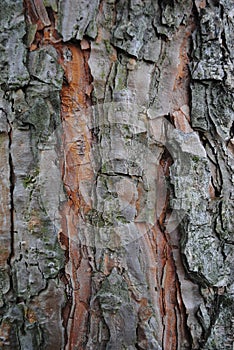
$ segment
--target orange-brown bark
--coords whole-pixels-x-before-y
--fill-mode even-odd
[[[177,274],[177,271],[173,254],[173,245],[171,235],[175,234],[174,232],[168,233],[165,224],[171,214],[169,209],[169,191],[166,187],[165,181],[160,185],[161,191],[167,191],[166,201],[164,203],[164,207],[160,216],[158,223],[159,224],[154,227],[157,247],[157,275],[158,279],[157,282],[160,287],[159,302],[161,314],[164,326],[162,342],[165,350],[178,349],[178,344],[181,344],[181,339],[183,339],[183,346],[189,346],[189,334],[186,322],[186,312],[181,294],[180,285]],[[173,161],[169,153],[165,151],[160,163],[160,169],[165,176],[169,176],[169,169]]]
[[[64,309],[64,325],[67,329],[67,349],[84,349],[87,341],[89,311],[89,301],[91,294],[91,270],[88,258],[88,254],[79,242],[79,221],[92,207],[92,203],[83,197],[79,187],[83,180],[92,183],[94,176],[90,163],[92,137],[88,127],[89,121],[85,115],[87,109],[90,105],[91,77],[88,66],[89,48],[89,43],[85,41],[81,42],[81,47],[77,44],[62,42],[55,28],[55,16],[51,14],[51,23],[42,10],[43,6],[40,1],[33,7],[31,1],[26,1],[29,16],[32,23],[37,25],[38,30],[29,50],[34,50],[43,45],[54,45],[59,55],[59,61],[64,70],[64,83],[61,92],[61,113],[63,136],[64,162],[61,167],[68,200],[62,207],[62,228],[60,234],[60,243],[66,251],[67,261],[65,284],[71,283],[71,297],[67,305]],[[145,244],[145,253],[150,271],[148,275],[153,308],[161,325],[159,333],[164,350],[172,350],[177,349],[179,334],[183,334],[183,338],[187,340],[186,317],[182,299],[170,242],[164,229],[164,222],[167,215],[168,196],[165,204],[165,196],[166,186],[164,176],[168,176],[171,159],[168,154],[162,159],[158,179],[158,197],[157,204],[160,212],[159,221],[152,229],[151,235],[146,235]],[[185,89],[182,80],[186,75],[186,85],[188,78],[186,48],[189,31],[187,31],[181,47],[181,59],[175,84],[174,89]],[[140,320],[148,319],[152,314],[152,310],[149,306],[147,299],[143,298],[140,302],[139,315]],[[114,266],[118,267],[118,263],[106,253],[103,260],[103,270],[105,275],[109,275]],[[144,339],[144,331],[139,328],[139,340]],[[181,124],[175,112],[175,121]],[[100,31],[96,41],[100,40]],[[178,126],[183,130],[184,126]]]
[[[63,180],[66,190],[68,198],[68,202],[63,205],[62,214],[63,219],[62,224],[62,232],[68,236],[69,244],[67,248],[69,251],[69,270],[67,270],[72,286],[72,305],[68,323],[68,340],[67,349],[81,349],[85,348],[86,336],[88,329],[89,301],[91,290],[91,271],[87,255],[81,248],[79,241],[79,218],[84,214],[91,209],[91,203],[86,203],[80,191],[80,182],[93,180],[93,174],[90,163],[91,134],[88,128],[88,121],[85,116],[86,110],[89,105],[89,96],[91,79],[87,62],[88,54],[76,45],[72,44],[64,44],[59,47],[60,51],[61,63],[64,69],[65,75],[65,80],[61,94],[61,115],[63,123],[63,147],[64,151]],[[68,59],[62,58],[67,54]]]
[[[68,340],[67,349],[81,349],[85,348],[86,336],[88,329],[89,301],[91,290],[91,271],[87,255],[81,248],[79,241],[79,217],[86,213],[91,209],[91,203],[87,203],[82,196],[79,184],[83,181],[93,181],[93,174],[90,163],[91,136],[88,126],[88,122],[85,118],[85,111],[89,104],[89,98],[91,78],[89,72],[87,62],[88,56],[87,52],[82,51],[77,45],[71,44],[63,44],[59,46],[61,61],[65,73],[65,81],[61,93],[61,113],[63,129],[63,134],[64,164],[62,165],[63,173],[63,181],[67,192],[68,202],[63,205],[62,213],[62,233],[68,236],[69,244],[67,255],[69,259],[67,272],[72,285],[72,304],[68,322]],[[63,59],[66,54],[69,59]]]
[[[35,1],[26,0],[25,3],[28,19],[32,24],[37,25],[37,31],[30,47],[30,51],[35,50],[44,45],[51,45],[55,47],[57,51],[60,63],[64,70],[64,83],[61,92],[61,115],[63,142],[62,140],[63,160],[61,166],[61,170],[68,201],[63,204],[61,212],[62,220],[59,238],[62,248],[66,250],[67,266],[63,279],[66,285],[71,284],[71,294],[63,311],[64,321],[64,326],[66,328],[67,349],[85,349],[86,337],[88,329],[89,301],[91,290],[91,271],[88,258],[86,253],[79,243],[79,217],[91,210],[91,203],[87,203],[82,196],[79,184],[83,181],[93,181],[93,173],[90,163],[91,135],[86,117],[86,111],[90,104],[91,82],[91,77],[88,65],[89,50],[89,45],[82,44],[84,50],[77,44],[62,42],[55,28],[56,14],[50,11],[50,19],[41,0]]]

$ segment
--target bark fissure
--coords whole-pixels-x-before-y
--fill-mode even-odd
[[[14,234],[15,236],[14,227],[14,191],[15,183],[14,166],[11,153],[12,139],[12,129],[11,124],[9,120],[7,120],[8,126],[8,134],[9,142],[8,146],[9,152],[9,157],[10,179],[9,177],[10,185],[10,223],[11,243],[11,249],[10,254],[8,258],[8,264],[11,270],[11,261],[14,256]]]

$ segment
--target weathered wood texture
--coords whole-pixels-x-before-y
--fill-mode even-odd
[[[232,267],[234,179],[233,175],[234,115],[233,95],[234,87],[234,9],[232,0],[90,0],[1,0],[0,5],[0,85],[0,184],[1,194],[0,217],[0,316],[0,349],[17,350],[148,349],[158,350],[213,349],[232,349],[233,293]]]

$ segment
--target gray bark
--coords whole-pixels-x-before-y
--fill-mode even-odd
[[[231,0],[166,1],[162,0],[63,0],[3,0],[0,4],[0,85],[0,184],[1,194],[0,217],[0,349],[64,349],[68,350],[97,349],[146,349],[163,350],[204,349],[232,349],[233,293],[232,263],[233,259],[233,219],[234,179],[233,175],[234,115],[233,95],[234,87],[233,69],[234,51],[234,8]]]

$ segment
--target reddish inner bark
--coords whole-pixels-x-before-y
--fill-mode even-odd
[[[86,340],[88,331],[89,303],[91,292],[91,270],[86,250],[79,242],[78,237],[79,217],[91,210],[91,205],[84,200],[80,191],[80,182],[84,180],[92,182],[94,177],[90,164],[90,157],[92,138],[85,117],[85,111],[90,105],[91,83],[92,79],[88,65],[89,49],[83,50],[78,44],[70,43],[64,43],[55,29],[56,16],[52,11],[46,12],[42,1],[25,0],[25,6],[29,23],[37,25],[37,30],[34,40],[29,49],[34,51],[43,45],[51,45],[55,47],[59,56],[59,62],[64,70],[64,82],[61,92],[61,117],[63,124],[64,161],[61,167],[64,183],[67,193],[68,200],[62,207],[62,231],[60,235],[60,241],[64,249],[66,249],[67,261],[66,273],[64,279],[65,284],[70,280],[72,285],[72,296],[63,311],[64,325],[67,331],[67,349],[85,349]],[[182,298],[169,236],[165,231],[164,223],[168,214],[169,193],[158,222],[151,231],[151,238],[147,236],[145,246],[150,266],[154,266],[154,271],[150,277],[149,285],[153,285],[152,280],[154,280],[158,292],[155,299],[156,292],[152,289],[152,299],[156,302],[155,308],[161,316],[163,350],[178,350],[178,336],[189,344],[188,330],[186,324],[186,313]],[[186,75],[185,68],[187,61],[184,52],[184,44],[181,50],[182,59],[174,89],[181,86],[181,80]],[[139,316],[142,320],[150,318],[152,312],[146,299],[142,299],[140,303]],[[170,155],[166,155],[161,162],[161,174],[168,177],[171,162]],[[114,264],[107,255],[104,262],[106,274],[109,274]],[[144,339],[144,333],[140,327],[138,337]],[[79,127],[77,128],[77,119],[79,119]],[[166,186],[162,182],[161,186]],[[82,141],[82,150],[80,145]]]

